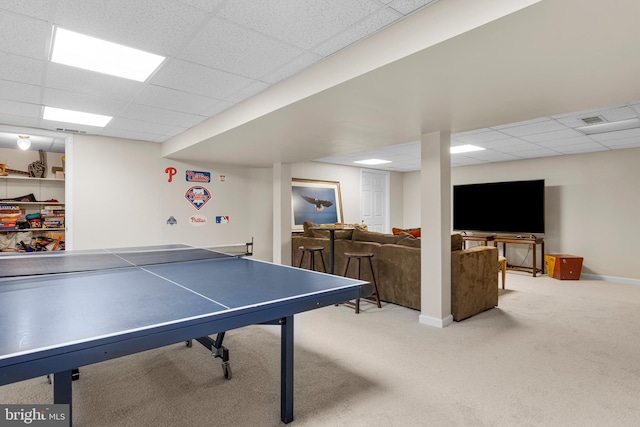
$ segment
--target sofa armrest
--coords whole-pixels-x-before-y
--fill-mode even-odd
[[[498,305],[498,248],[489,246],[478,246],[471,249],[451,251],[451,291],[452,297],[451,304],[453,320],[459,321]]]

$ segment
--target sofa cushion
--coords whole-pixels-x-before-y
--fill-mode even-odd
[[[365,231],[357,228],[353,230],[352,240],[357,241],[366,241],[379,243],[384,244],[395,244],[398,240],[398,236],[392,234],[378,233],[380,232]]]
[[[403,232],[399,234],[397,244],[416,248],[420,248],[421,239],[417,238],[412,235],[408,233]]]
[[[392,234],[397,235],[399,235],[404,232],[409,234],[417,238],[421,237],[421,228],[412,228],[406,229],[396,228],[392,228]]]
[[[463,248],[463,238],[461,234],[455,233],[451,235],[451,251],[455,251],[464,249]]]

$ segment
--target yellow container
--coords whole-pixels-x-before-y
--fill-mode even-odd
[[[545,257],[546,269],[549,277],[553,278],[554,274],[554,269],[557,256],[555,255],[545,255]]]

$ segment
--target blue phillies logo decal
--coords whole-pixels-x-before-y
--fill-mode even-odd
[[[211,180],[211,176],[209,172],[199,171],[187,170],[186,173],[186,181],[188,182],[192,182],[209,183]]]
[[[211,198],[211,194],[207,188],[200,186],[194,186],[189,188],[185,194],[185,198],[199,211]]]

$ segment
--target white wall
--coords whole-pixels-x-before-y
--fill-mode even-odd
[[[452,185],[485,182],[534,179],[545,179],[545,199],[546,215],[545,252],[573,254],[584,258],[583,273],[610,277],[636,280],[640,279],[640,270],[637,266],[637,250],[633,233],[640,217],[640,167],[640,149],[635,148],[510,162],[495,163],[483,165],[452,168]],[[419,216],[419,172],[404,174],[404,223],[413,223]],[[500,204],[509,202],[506,195],[503,200],[488,201],[484,209],[491,209],[500,215]]]
[[[324,180],[340,182],[341,195],[343,208],[344,223],[361,223],[361,185],[360,168],[314,162],[292,164],[292,178]],[[402,227],[402,219],[403,203],[395,196],[402,193],[402,174],[393,171],[390,175],[390,192],[391,196],[390,215],[390,221],[391,227]]]
[[[246,242],[255,237],[254,255],[257,259],[271,260],[271,169],[253,169],[211,165],[197,166],[160,158],[160,144],[114,138],[76,135],[72,144],[73,180],[72,184],[73,206],[66,208],[73,209],[73,235],[74,249],[82,249],[180,243],[201,246],[212,246]],[[210,191],[212,197],[199,211],[186,199],[185,194],[191,186],[202,186]],[[187,169],[211,173],[211,183],[186,182],[185,175]],[[195,226],[191,219],[195,215],[205,216],[207,220],[205,225]],[[165,169],[172,166],[178,171],[170,183]],[[216,224],[215,216],[230,216],[230,223]],[[166,222],[173,215],[178,224],[170,225]],[[220,174],[225,176],[224,183],[220,179]]]

